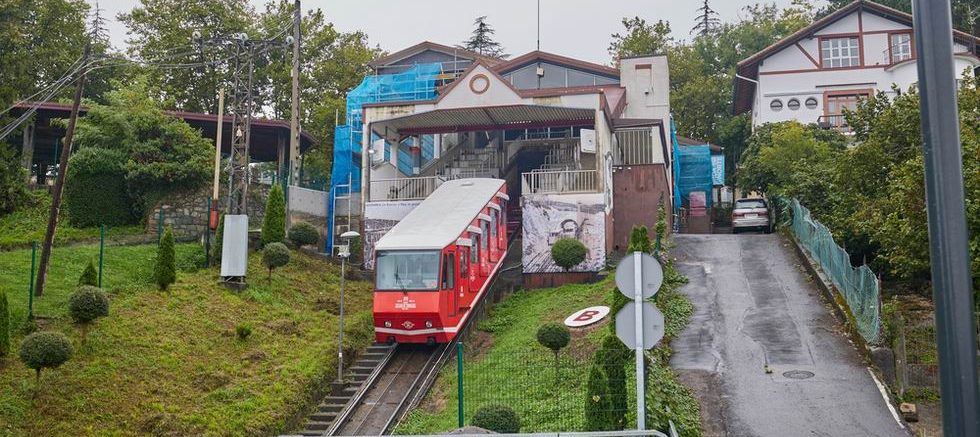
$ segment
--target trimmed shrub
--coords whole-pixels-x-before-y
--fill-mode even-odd
[[[290,227],[288,231],[288,238],[296,247],[300,247],[308,245],[316,245],[320,239],[319,231],[311,224],[304,222],[297,222]]]
[[[10,352],[10,325],[8,305],[8,300],[5,291],[0,290],[0,357],[6,357]]]
[[[284,196],[281,186],[274,183],[268,196],[263,223],[261,230],[261,239],[263,246],[271,243],[282,242],[286,241],[285,228],[285,220],[286,208]]]
[[[587,247],[582,243],[574,238],[562,238],[555,242],[551,249],[551,255],[556,265],[567,271],[584,261],[587,253]]]
[[[222,252],[223,236],[224,226],[224,214],[220,214],[219,217],[218,226],[215,232],[215,241],[211,251],[211,260],[212,264],[220,265],[221,258]]]
[[[613,427],[612,415],[610,414],[611,406],[609,397],[607,393],[607,379],[603,373],[601,363],[594,361],[590,367],[587,383],[586,395],[584,412],[585,420],[585,431],[608,431],[618,429]]]
[[[289,262],[290,256],[290,251],[282,242],[275,242],[266,245],[263,249],[262,257],[262,261],[269,271],[269,279],[271,282],[271,276],[274,269],[285,265]]]
[[[555,359],[555,364],[556,384],[560,380],[559,357],[560,350],[568,345],[570,341],[570,333],[567,327],[562,324],[555,322],[548,322],[541,326],[537,332],[536,337],[539,344],[553,351]]]
[[[252,333],[252,329],[250,325],[246,324],[240,324],[236,326],[236,336],[239,341],[244,341],[248,339]]]
[[[81,328],[81,334],[82,342],[84,345],[89,325],[96,320],[109,314],[109,300],[107,294],[100,289],[93,286],[84,285],[78,288],[69,298],[69,312],[72,318]]]
[[[626,417],[629,407],[629,397],[626,385],[626,365],[630,350],[614,335],[606,335],[602,342],[597,356],[606,380],[606,392],[609,403],[608,407],[611,430],[620,430],[626,428]]]
[[[475,413],[471,421],[471,425],[499,433],[519,433],[521,424],[518,415],[509,407],[501,405],[489,405],[487,406],[481,406]]]
[[[21,344],[19,351],[19,357],[26,367],[36,371],[36,379],[39,383],[42,369],[48,368],[53,369],[58,367],[70,359],[74,351],[70,341],[63,333],[52,331],[41,331],[28,335]]]
[[[85,268],[82,273],[80,277],[77,285],[82,286],[98,286],[98,273],[93,263],[90,259],[90,261]]]
[[[127,155],[122,151],[96,147],[83,147],[72,155],[69,161],[69,169],[64,190],[64,203],[69,223],[76,227],[92,227],[102,225],[123,225],[135,223],[131,198],[128,192],[125,165],[128,159]]]
[[[175,243],[172,228],[168,226],[165,230],[162,236],[159,244],[154,273],[154,281],[161,290],[167,290],[169,286],[176,281]]]

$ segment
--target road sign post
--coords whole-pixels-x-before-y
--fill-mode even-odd
[[[657,308],[646,300],[654,296],[663,283],[663,270],[658,261],[651,255],[637,251],[630,257],[624,258],[618,265],[615,277],[617,286],[622,294],[634,301],[620,309],[616,316],[616,334],[629,347],[635,350],[637,409],[637,430],[645,430],[645,378],[643,354],[645,349],[650,349],[664,337],[664,316]]]

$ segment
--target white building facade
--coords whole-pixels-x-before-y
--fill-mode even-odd
[[[872,2],[858,0],[739,63],[735,89],[735,113],[751,111],[753,125],[793,120],[803,123],[817,123],[824,127],[848,130],[842,115],[844,108],[855,109],[860,100],[880,91],[892,95],[906,91],[918,81],[916,58],[918,48],[914,40],[911,15]],[[961,32],[953,34],[955,67],[963,77],[973,77],[980,61],[976,54],[980,39]]]

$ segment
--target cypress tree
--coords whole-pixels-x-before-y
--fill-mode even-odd
[[[285,220],[286,208],[284,196],[282,189],[278,184],[274,184],[268,196],[261,232],[261,239],[263,245],[277,242],[284,243],[286,239]]]
[[[604,431],[613,430],[610,418],[610,403],[608,395],[606,391],[607,383],[606,378],[602,371],[601,366],[595,359],[590,367],[587,383],[587,389],[585,403],[585,431]]]
[[[170,285],[176,281],[175,244],[172,228],[168,226],[164,232],[159,244],[154,273],[154,280],[161,290],[167,290]]]
[[[5,291],[0,290],[0,357],[4,357],[10,353],[10,337],[9,333],[10,327],[8,305],[7,297]]]
[[[79,279],[78,284],[80,286],[98,286],[98,273],[95,267],[93,262],[90,260]]]
[[[608,335],[603,339],[599,352],[600,362],[607,381],[607,394],[609,398],[610,422],[611,430],[619,430],[626,429],[626,417],[628,410],[629,397],[626,385],[626,370],[627,358],[629,351],[615,335]]]
[[[219,220],[215,235],[215,241],[214,246],[211,251],[211,260],[212,264],[216,264],[220,265],[220,263],[222,252],[223,237],[224,223],[224,214],[219,215]]]

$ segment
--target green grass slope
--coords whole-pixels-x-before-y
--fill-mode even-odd
[[[43,241],[51,205],[51,196],[46,191],[33,192],[28,205],[9,214],[0,216],[0,250],[6,250],[29,247],[32,241]],[[72,242],[97,242],[99,238],[99,228],[74,228],[68,222],[63,208],[55,240],[56,245]],[[143,233],[143,227],[138,225],[109,228],[109,239],[117,239],[135,236]]]

